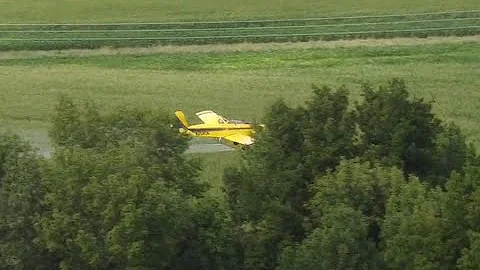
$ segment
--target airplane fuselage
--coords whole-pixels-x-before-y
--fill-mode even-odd
[[[248,136],[252,136],[254,132],[254,128],[252,124],[233,124],[230,123],[226,124],[213,125],[207,124],[200,124],[189,126],[187,133],[191,135],[196,137],[213,138],[223,138],[235,134],[240,134]]]

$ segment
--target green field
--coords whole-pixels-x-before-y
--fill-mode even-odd
[[[476,0],[460,0],[456,1],[446,0],[404,0],[400,1],[394,0],[375,0],[363,1],[355,0],[333,1],[304,0],[300,1],[282,0],[191,0],[161,1],[143,0],[133,1],[103,0],[99,1],[69,0],[44,0],[40,1],[28,0],[0,0],[0,23],[48,23],[75,22],[79,23],[92,22],[147,22],[170,21],[226,20],[235,19],[268,18],[300,18],[304,17],[349,14],[403,13],[433,11],[465,10],[480,9],[480,3]]]
[[[312,84],[336,87],[345,84],[352,90],[352,98],[358,99],[360,85],[364,82],[382,83],[394,76],[406,79],[410,90],[416,96],[435,101],[434,109],[441,119],[458,123],[473,142],[480,148],[480,90],[480,42],[478,36],[467,38],[445,38],[345,41],[326,43],[247,44],[121,49],[106,49],[86,51],[14,52],[0,52],[0,130],[14,130],[43,148],[48,148],[47,132],[56,97],[61,93],[67,93],[78,100],[91,99],[108,108],[122,106],[160,108],[169,113],[183,108],[192,119],[194,111],[212,109],[230,118],[260,120],[269,104],[281,97],[292,105],[300,105],[310,96]],[[204,0],[156,1],[146,0],[132,1],[104,0],[98,1],[60,0],[0,0],[0,24],[31,23],[86,23],[214,21],[324,17],[480,10],[479,0],[369,1],[266,0],[260,1]],[[236,23],[217,25],[228,29],[220,30],[184,31],[183,35],[281,34],[340,31],[405,30],[414,28],[478,26],[480,18],[476,12],[468,15],[444,14],[440,16],[404,17],[395,21],[388,17],[374,19],[371,25],[364,19],[321,21],[305,28],[306,22],[292,23],[288,29],[274,28],[285,23],[277,22],[269,25],[270,29],[257,28],[264,24],[248,25],[249,29],[227,28],[248,26]],[[50,33],[48,26],[2,25],[0,38],[46,38],[101,37],[114,35],[108,31],[81,33]],[[155,43],[150,41],[125,43],[96,43],[92,41],[70,42],[34,42],[1,41],[0,50],[14,50],[72,48],[91,48],[105,45],[120,46],[142,46]],[[211,180],[216,187],[221,181],[221,169],[238,157],[231,152],[205,155],[205,168],[201,176]],[[132,32],[114,34],[131,37],[168,36],[168,33]],[[435,33],[440,35],[455,34],[468,35],[475,34],[476,28],[468,30]],[[137,30],[145,28],[141,25],[132,25],[130,29]],[[35,32],[16,32],[30,29]],[[327,26],[332,23],[347,25]],[[276,41],[272,40],[247,40],[252,41]],[[53,30],[64,29],[53,26]],[[79,28],[71,25],[70,30]],[[413,23],[407,20],[421,20]]]
[[[480,4],[467,0],[455,2],[451,1],[343,1],[342,3],[305,0],[301,1],[232,1],[214,2],[209,0],[176,2],[136,2],[132,1],[112,2],[103,0],[92,3],[78,1],[71,3],[47,1],[29,3],[13,2],[5,3],[0,11],[0,51],[23,50],[49,50],[78,48],[91,49],[105,47],[142,47],[158,45],[173,45],[277,42],[319,40],[329,41],[343,39],[442,36],[464,36],[480,34]]]
[[[240,160],[240,155],[238,151],[230,151],[228,152],[223,152],[203,154],[192,154],[193,158],[198,158],[201,160],[202,170],[200,174],[200,177],[207,180],[211,186],[210,192],[218,197],[223,196],[222,190],[223,184],[223,173],[225,168],[234,164]]]
[[[92,99],[108,107],[125,106],[162,108],[165,112],[172,112],[176,109],[184,109],[190,117],[198,110],[212,109],[230,118],[260,120],[268,105],[278,98],[283,98],[293,105],[301,104],[310,96],[312,84],[337,87],[345,83],[352,91],[352,98],[358,98],[360,84],[366,81],[381,83],[395,76],[406,79],[410,90],[416,96],[435,101],[434,110],[442,119],[457,122],[471,139],[480,147],[480,90],[480,47],[478,39],[470,38],[468,42],[452,42],[424,45],[402,45],[401,40],[388,46],[369,45],[308,48],[290,46],[286,49],[250,51],[197,52],[193,51],[145,54],[135,54],[134,50],[126,54],[111,54],[87,56],[49,56],[37,57],[27,55],[23,57],[0,55],[0,119],[3,127],[26,130],[46,129],[58,93],[67,93],[77,99]]]
[[[456,123],[470,141],[480,150],[480,0],[325,0],[178,0],[174,1],[136,0],[0,0],[0,132],[12,131],[28,141],[46,157],[53,150],[48,135],[58,96],[65,93],[78,104],[88,100],[96,102],[101,110],[110,111],[123,107],[160,110],[172,116],[175,110],[185,110],[190,123],[198,123],[194,112],[210,109],[228,118],[261,122],[270,105],[281,98],[290,106],[301,106],[312,96],[312,86],[348,87],[351,100],[361,101],[361,85],[368,82],[378,86],[394,78],[404,79],[412,96],[433,102],[433,112],[443,121]],[[0,261],[19,263],[30,254],[39,265],[60,264],[66,267],[87,264],[91,267],[112,267],[154,265],[159,262],[175,267],[189,266],[199,262],[200,266],[279,267],[292,268],[296,265],[309,265],[309,247],[329,260],[334,249],[316,244],[347,241],[346,251],[378,244],[378,235],[388,246],[353,254],[358,260],[348,265],[401,267],[402,259],[413,257],[406,249],[425,251],[429,256],[415,256],[415,265],[454,265],[458,249],[464,249],[459,265],[474,259],[476,234],[458,234],[448,239],[450,228],[476,228],[467,223],[472,215],[463,217],[461,226],[449,226],[452,208],[432,203],[436,199],[463,208],[465,215],[475,196],[455,201],[464,191],[460,176],[448,181],[457,189],[444,194],[437,189],[429,191],[428,184],[444,183],[444,178],[416,179],[403,186],[402,173],[377,167],[369,169],[362,164],[346,164],[327,178],[331,185],[317,185],[306,193],[306,188],[315,176],[336,161],[315,153],[318,147],[310,135],[301,152],[314,151],[307,158],[295,157],[284,162],[285,172],[275,173],[271,168],[263,174],[274,176],[259,189],[250,188],[262,180],[258,169],[272,166],[246,166],[254,171],[253,177],[232,174],[233,197],[223,191],[224,168],[242,164],[243,151],[228,149],[213,151],[214,140],[194,138],[184,157],[200,160],[199,178],[210,185],[204,201],[189,193],[195,183],[178,189],[177,171],[182,171],[180,160],[154,167],[144,160],[154,153],[142,143],[150,131],[149,126],[125,142],[128,147],[110,152],[105,159],[92,152],[74,151],[71,163],[68,154],[47,166],[37,168],[27,153],[25,161],[15,164],[8,159],[7,187],[1,193],[11,196],[1,202],[23,211],[7,211],[6,221],[23,221],[5,224],[10,231],[1,239],[13,240],[0,247],[12,248]],[[390,147],[405,156],[387,155],[385,164],[395,164],[399,161],[424,156],[426,152],[419,148],[399,149],[405,144],[395,141],[392,147],[367,146],[362,151],[368,161]],[[107,182],[101,180],[109,171],[108,165],[117,160],[146,168],[113,170]],[[399,241],[431,226],[435,230],[423,237],[429,242],[411,241],[406,245]],[[337,194],[331,191],[349,181],[360,173],[361,180],[350,191]],[[288,167],[297,160],[311,163],[297,168],[306,178],[292,177]],[[104,141],[114,137],[123,146],[124,131],[108,128]],[[159,244],[163,244],[159,260],[142,252]],[[43,196],[27,207],[18,200],[37,193]],[[445,164],[457,167],[463,154],[447,157]],[[454,251],[439,246],[447,240],[454,244],[466,238],[466,245],[454,245]],[[347,147],[347,151],[339,151],[335,145],[329,152],[335,154],[352,152],[341,139],[333,142]],[[226,204],[237,199],[238,204],[217,207],[209,195]],[[99,159],[104,165],[89,169],[90,157]],[[33,239],[43,239],[39,246],[22,250]],[[166,185],[151,182],[151,176],[164,176]],[[444,173],[425,159],[434,176]],[[444,161],[442,151],[432,151],[434,160]],[[381,179],[385,174],[395,180],[385,186]],[[396,134],[411,133],[410,127],[405,125]],[[85,184],[85,179],[92,170],[94,182]],[[140,241],[153,234],[157,242]],[[424,243],[433,243],[433,249],[420,249]],[[61,190],[65,192],[68,203],[63,207]],[[97,149],[106,149],[117,143],[108,142]],[[412,223],[418,230],[401,230]],[[73,145],[81,133],[74,131],[76,139],[66,141]],[[100,222],[89,223],[90,217],[100,217]],[[350,230],[337,238],[336,232],[344,229]],[[385,210],[386,215],[374,215],[380,208]],[[406,202],[419,207],[399,207]],[[33,172],[15,173],[27,167]],[[179,209],[182,215],[167,216]],[[375,200],[362,200],[372,193]],[[18,238],[25,231],[36,233]],[[196,145],[207,151],[192,151]],[[404,202],[401,197],[404,193],[411,196]],[[375,195],[390,194],[389,200]],[[348,260],[348,252],[337,257]],[[346,202],[337,207],[329,202]],[[100,187],[112,189],[107,195]],[[78,200],[87,208],[75,206]],[[473,171],[464,178],[476,177]],[[311,166],[317,160],[323,166]],[[131,185],[132,189],[126,189],[123,182]],[[238,185],[238,178],[248,182]],[[396,221],[409,216],[404,223]],[[144,221],[142,216],[153,211]],[[424,213],[429,220],[419,219]],[[24,181],[32,177],[40,181]],[[399,250],[401,256],[390,255]]]

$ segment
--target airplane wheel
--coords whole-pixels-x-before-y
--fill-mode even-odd
[[[243,151],[244,149],[244,145],[242,145],[236,142],[233,143],[234,148],[239,149]]]

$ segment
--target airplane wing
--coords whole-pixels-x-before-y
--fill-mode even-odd
[[[225,139],[236,143],[239,143],[245,145],[250,145],[254,142],[252,137],[246,135],[238,134],[232,134],[234,135],[230,135],[223,138]]]
[[[228,123],[228,120],[221,116],[210,110],[204,110],[206,111],[197,112],[196,114],[198,118],[199,118],[206,124],[214,125]]]

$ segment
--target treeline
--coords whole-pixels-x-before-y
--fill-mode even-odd
[[[367,84],[362,87],[362,102],[351,102],[346,87],[333,90],[327,87],[314,88],[312,96],[303,106],[291,107],[281,100],[272,105],[265,116],[266,129],[257,134],[256,144],[242,153],[241,163],[226,169],[224,176],[224,198],[212,197],[208,184],[199,178],[201,163],[184,154],[188,141],[170,126],[175,119],[155,110],[119,109],[106,113],[90,102],[78,105],[66,97],[59,98],[50,135],[55,147],[50,159],[43,159],[26,143],[15,135],[0,135],[0,269],[350,269],[480,269],[480,159],[457,126],[440,121],[432,112],[432,104],[410,96],[403,81],[395,79],[377,88]]]

